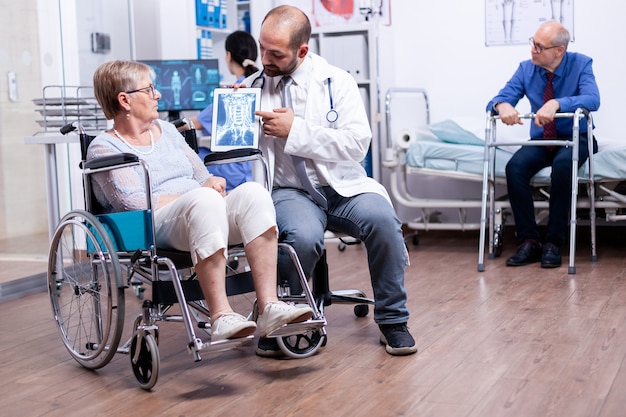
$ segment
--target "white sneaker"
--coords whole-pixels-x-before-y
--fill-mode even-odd
[[[211,340],[216,341],[226,339],[231,339],[249,336],[255,332],[257,326],[255,322],[247,320],[244,316],[234,312],[227,312],[219,316],[211,325]]]
[[[302,304],[297,306],[288,304],[281,301],[277,301],[267,303],[263,312],[257,317],[257,325],[260,330],[260,337],[265,337],[270,333],[286,324],[302,322],[307,320],[313,316],[313,311],[310,306]]]

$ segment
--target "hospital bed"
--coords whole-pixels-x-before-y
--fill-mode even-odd
[[[478,271],[484,271],[484,245],[488,238],[489,259],[501,255],[503,227],[510,212],[510,206],[507,199],[504,170],[508,160],[522,142],[518,138],[506,136],[507,127],[501,127],[503,139],[496,142],[485,144],[485,137],[495,139],[497,117],[488,114],[486,123],[484,118],[453,118],[434,123],[430,122],[428,95],[424,89],[389,89],[386,96],[387,147],[382,165],[389,169],[389,188],[396,205],[409,209],[418,210],[419,216],[406,222],[408,228],[415,231],[425,230],[480,230]],[[598,139],[599,152],[579,169],[575,181],[587,190],[583,195],[578,196],[578,186],[573,187],[574,216],[579,212],[588,214],[591,230],[591,260],[597,260],[595,237],[596,209],[602,209],[605,221],[612,222],[626,219],[626,195],[621,189],[626,178],[626,146],[606,139]],[[443,198],[428,198],[417,195],[411,190],[427,177],[448,178],[461,185],[449,188],[463,191],[465,182],[482,184],[482,189],[468,196],[460,197],[452,194]],[[392,102],[402,96],[412,97],[417,103],[413,108],[420,108],[424,114],[416,116],[425,121],[425,125],[399,130],[392,113]],[[536,190],[535,208],[538,222],[546,218],[549,198],[549,167],[538,173],[533,180]],[[437,214],[441,209],[455,209],[458,213],[458,221],[442,221]],[[480,221],[467,220],[469,209],[480,210]],[[575,248],[570,245],[570,258],[569,273],[575,273],[574,258]],[[577,221],[577,216],[570,219],[570,235]],[[575,118],[573,113],[562,116]]]
[[[471,211],[478,213],[481,208],[480,189],[483,167],[483,141],[477,137],[478,132],[471,132],[463,129],[453,120],[438,123],[440,138],[431,130],[429,98],[426,90],[418,88],[392,88],[387,91],[385,102],[385,109],[387,136],[382,165],[389,170],[388,187],[397,208],[405,208],[412,212],[417,211],[418,215],[408,220],[403,219],[407,228],[411,230],[414,243],[418,242],[419,231],[442,230],[455,230],[464,231],[477,230],[481,227],[476,214],[472,219]],[[436,197],[424,196],[423,188],[424,180],[441,179],[474,182],[475,193],[469,192],[461,196],[438,192]],[[484,118],[478,124],[473,119],[473,128],[479,127],[484,133]],[[396,111],[411,108],[411,115],[401,115]],[[450,216],[442,215],[442,211],[453,212]],[[440,188],[441,182],[437,182],[434,188]],[[417,181],[420,189],[415,190]]]

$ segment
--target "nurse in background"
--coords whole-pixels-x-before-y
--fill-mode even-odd
[[[257,44],[253,36],[244,31],[236,31],[227,36],[225,43],[225,59],[230,73],[237,77],[235,83],[239,85],[245,78],[259,70],[255,65],[258,55],[258,49]],[[209,167],[209,171],[214,175],[222,177],[226,179],[227,185],[226,189],[229,190],[244,182],[252,180],[251,168],[249,162],[242,163],[226,164]],[[211,104],[195,116],[190,118],[196,129],[201,129],[203,134],[207,136],[211,134],[213,110],[213,105]],[[209,151],[206,147],[200,147],[200,155],[202,159]]]

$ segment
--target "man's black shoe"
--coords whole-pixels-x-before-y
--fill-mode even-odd
[[[562,263],[559,246],[549,242],[544,245],[542,258],[541,259],[541,268],[556,268],[561,266]]]
[[[542,257],[542,247],[541,243],[535,240],[526,240],[519,246],[515,255],[507,259],[506,264],[508,266],[521,266],[540,261]]]
[[[414,340],[409,331],[406,323],[400,323],[396,324],[379,324],[379,328],[381,332],[380,343],[386,345],[386,352],[392,355],[398,356],[405,355],[409,355],[417,352],[417,348]]]

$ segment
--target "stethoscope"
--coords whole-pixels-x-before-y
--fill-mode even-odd
[[[334,104],[331,85],[331,78],[328,76],[327,81],[329,96],[329,100],[330,108],[326,115],[326,120],[330,123],[335,123],[338,119],[338,113],[335,109]],[[260,74],[251,82],[251,87],[259,88],[263,89],[265,84],[265,79],[264,70],[262,70]]]
[[[327,81],[329,96],[330,106],[330,110],[326,113],[326,118],[329,123],[333,123],[337,121],[338,117],[338,113],[337,112],[334,108],[334,104],[333,99],[331,85],[331,79],[332,78],[328,77]]]

